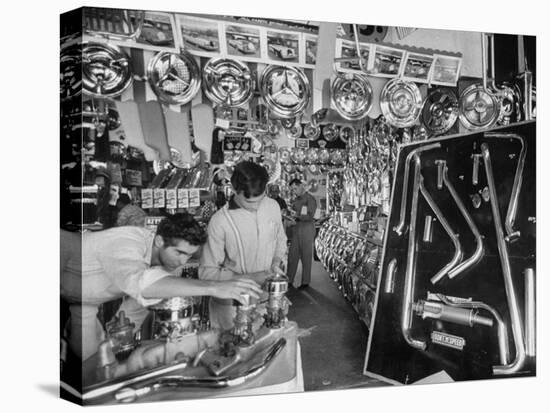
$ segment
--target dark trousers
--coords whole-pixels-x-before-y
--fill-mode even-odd
[[[313,255],[313,248],[315,233],[315,228],[313,222],[307,222],[305,223],[298,223],[293,227],[291,241],[289,249],[288,266],[287,274],[289,278],[289,283],[292,284],[295,277],[299,261],[301,260],[302,264],[302,285],[309,284],[311,279],[311,271]]]

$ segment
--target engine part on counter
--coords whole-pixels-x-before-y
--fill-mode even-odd
[[[461,273],[472,267],[480,261],[484,253],[483,239],[476,225],[461,199],[448,177],[448,168],[445,166],[443,173],[443,177],[444,183],[465,220],[466,221],[476,240],[476,248],[472,256],[467,259],[448,272],[448,277],[452,279]]]
[[[422,97],[419,89],[414,82],[401,80],[397,78],[389,81],[384,87],[381,93],[380,100],[380,105],[382,113],[388,122],[392,125],[399,128],[410,127],[416,122],[420,114],[422,107]]]
[[[351,121],[362,119],[367,115],[372,106],[373,98],[373,91],[367,77],[361,74],[343,73],[338,73],[331,83],[331,100],[338,113],[344,118]]]
[[[412,337],[411,332],[413,317],[413,309],[415,289],[416,264],[417,248],[417,238],[416,229],[420,188],[422,178],[421,173],[421,160],[416,152],[413,156],[414,168],[412,198],[410,217],[410,225],[408,243],[407,260],[405,273],[403,297],[402,305],[401,320],[400,324],[403,338],[412,347],[423,351],[426,347],[426,342]]]
[[[442,88],[438,88],[431,91],[425,99],[422,110],[422,121],[428,132],[432,135],[436,136],[444,134],[452,128],[458,118],[458,100],[455,94],[451,89]]]
[[[475,325],[493,326],[493,320],[479,315],[476,309],[464,309],[464,308],[448,306],[439,302],[420,300],[413,305],[413,310],[423,319],[429,318],[454,323],[471,327]]]
[[[432,237],[433,233],[432,228],[432,221],[433,219],[431,215],[427,215],[425,216],[424,225],[423,242],[427,243],[431,243],[432,241]]]
[[[108,338],[111,340],[112,345],[112,349],[118,361],[126,359],[137,346],[138,344],[135,339],[134,332],[135,324],[131,322],[129,318],[125,315],[124,311],[121,311],[118,316],[114,316],[113,320],[106,324],[106,330]]]
[[[434,143],[422,147],[416,148],[410,152],[407,156],[405,163],[405,169],[403,183],[402,193],[401,197],[400,216],[399,224],[392,229],[399,235],[402,235],[404,230],[405,224],[405,217],[408,194],[408,185],[410,170],[410,164],[411,160],[420,153],[426,151],[441,147],[440,143]]]
[[[119,96],[129,87],[133,79],[128,55],[118,47],[113,45],[103,43],[91,42],[82,42],[82,86],[84,91],[89,95],[100,98]]]
[[[152,89],[160,101],[166,104],[177,104],[182,105],[188,103],[199,92],[201,85],[201,78],[199,68],[194,58],[189,52],[183,50],[178,54],[164,51],[156,54],[149,62],[147,72],[148,81]]]
[[[265,326],[272,329],[277,329],[282,327],[285,325],[288,312],[288,301],[286,297],[286,293],[288,290],[288,277],[278,274],[276,274],[268,278],[265,283],[264,289],[268,294],[267,312],[264,316],[265,322]]]
[[[116,369],[118,365],[116,357],[113,350],[113,340],[109,339],[101,342],[98,347],[98,360],[96,370],[96,379],[100,381],[112,380],[115,376]]]
[[[389,294],[393,293],[394,289],[395,280],[395,276],[397,269],[397,260],[398,259],[394,258],[389,262],[388,267],[386,273],[386,277],[384,287],[384,293]]]
[[[256,311],[256,301],[248,294],[243,293],[241,296],[244,302],[242,303],[236,301],[236,314],[234,318],[234,325],[232,332],[236,340],[236,344],[243,346],[249,346],[255,343],[255,335],[253,329],[253,323]]]
[[[308,105],[311,94],[311,87],[309,81],[301,69],[294,67],[271,65],[266,67],[261,76],[259,89],[267,107],[277,115],[283,118],[291,118],[296,116],[302,112]]]
[[[480,84],[473,84],[464,90],[461,95],[459,101],[459,118],[462,125],[469,130],[477,130],[493,126],[496,122],[500,113],[499,102],[495,95],[490,93]]]
[[[536,353],[536,322],[535,315],[536,309],[535,272],[533,268],[527,268],[524,270],[525,284],[525,347],[526,355],[530,357],[535,357]]]
[[[437,165],[437,189],[441,190],[443,187],[443,171],[446,167],[446,162],[447,161],[438,159],[439,160],[435,160],[435,164]]]
[[[503,375],[514,374],[520,371],[524,366],[526,357],[524,343],[522,322],[520,318],[519,307],[512,277],[510,264],[507,247],[501,222],[500,212],[492,168],[491,159],[488,145],[483,142],[481,146],[486,172],[487,180],[491,196],[490,198],[497,243],[502,270],[507,301],[510,317],[513,339],[515,347],[515,358],[511,363],[504,366],[500,366],[493,369],[494,375]]]
[[[513,134],[486,133],[485,137],[489,138],[510,139],[516,139],[520,141],[521,147],[513,183],[512,192],[506,216],[505,222],[506,236],[505,241],[512,242],[521,236],[520,231],[516,231],[513,229],[517,212],[518,203],[522,185],[523,177],[523,171],[525,163],[526,151],[526,146],[524,140],[520,135]]]
[[[444,229],[451,239],[454,247],[454,253],[451,261],[438,271],[430,280],[434,284],[440,280],[461,261],[463,255],[462,248],[459,241],[458,235],[453,230],[440,209],[426,189],[423,182],[423,178],[421,177],[419,185],[420,191]]]
[[[479,170],[480,158],[483,156],[480,154],[472,154],[471,157],[473,159],[472,180],[472,185],[476,186],[478,184],[479,178]]]
[[[329,142],[331,142],[335,140],[339,135],[339,128],[336,124],[330,123],[325,125],[322,128],[323,138]]]
[[[321,133],[321,129],[319,125],[311,123],[307,123],[309,124],[306,124],[303,131],[306,138],[310,140],[314,141],[318,139]]]
[[[62,102],[73,97],[79,96],[82,92],[82,48],[81,44],[77,43],[62,49],[60,55],[60,98]]]
[[[442,294],[435,294],[436,299],[442,302],[449,307],[458,307],[466,309],[483,309],[490,312],[497,324],[497,330],[499,350],[499,357],[501,365],[507,365],[509,358],[509,351],[507,327],[504,321],[498,312],[492,307],[482,302],[467,300],[457,300],[453,301],[448,297]]]
[[[347,126],[342,126],[340,129],[339,137],[341,141],[347,145],[349,141],[350,142],[354,140],[356,134],[355,130],[352,126],[346,125]]]
[[[153,314],[153,337],[156,339],[163,339],[172,340],[188,334],[193,333],[194,329],[192,318],[193,314],[193,299],[190,297],[174,297],[165,299],[156,304],[149,307]]]
[[[131,402],[135,401],[139,398],[149,394],[166,388],[191,387],[214,388],[222,388],[231,387],[243,384],[263,373],[275,358],[283,350],[286,345],[286,339],[282,338],[271,346],[262,361],[249,369],[245,372],[238,375],[230,376],[199,378],[201,377],[175,376],[168,376],[150,379],[140,383],[141,387],[137,388],[127,387],[122,388],[116,392],[115,399],[120,402]]]
[[[130,40],[138,38],[142,32],[145,15],[145,11],[116,9],[92,7],[86,7],[83,11],[83,24],[85,32],[93,36],[98,36],[110,39],[119,40]]]
[[[144,382],[148,380],[158,378],[167,374],[172,373],[178,370],[186,368],[188,364],[187,360],[173,362],[171,364],[143,371],[138,372],[122,377],[116,378],[105,383],[105,382],[86,387],[83,389],[82,400],[87,401],[107,396],[123,388]]]
[[[212,58],[207,62],[203,68],[202,75],[205,94],[213,103],[230,107],[239,107],[249,102],[253,95],[255,84],[250,68],[246,64],[236,60],[223,58]]]

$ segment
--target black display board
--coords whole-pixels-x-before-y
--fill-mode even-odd
[[[451,239],[422,195],[418,196],[418,210],[416,222],[416,272],[413,290],[413,304],[427,299],[429,293],[483,302],[495,309],[503,319],[508,333],[509,361],[514,361],[516,353],[511,326],[511,321],[490,198],[486,197],[488,184],[484,160],[480,157],[478,185],[472,183],[474,153],[481,153],[480,147],[484,142],[489,150],[503,229],[510,200],[521,148],[519,139],[490,137],[490,133],[517,134],[524,138],[525,160],[514,229],[520,232],[520,238],[513,242],[506,242],[510,263],[512,280],[523,325],[525,314],[524,295],[525,291],[524,270],[529,267],[536,271],[536,122],[522,122],[514,125],[481,132],[458,135],[402,146],[399,153],[378,289],[374,320],[371,329],[365,363],[365,374],[394,383],[412,383],[443,370],[455,381],[511,376],[494,374],[493,367],[500,364],[496,322],[492,326],[476,325],[472,327],[438,319],[424,318],[412,310],[410,336],[426,343],[425,350],[414,348],[405,340],[402,327],[404,294],[411,219],[411,206],[413,199],[414,161],[410,162],[404,232],[400,237],[393,229],[399,224],[406,158],[410,152],[422,146],[439,143],[441,147],[420,153],[421,172],[426,190],[439,208],[458,238],[463,251],[463,262],[475,252],[476,239],[447,188],[438,189],[438,171],[437,160],[445,160],[448,168],[448,177],[483,238],[484,255],[476,265],[452,279],[445,277],[434,284],[429,280],[452,259],[454,248]],[[535,357],[527,357],[526,363],[514,375],[535,375]],[[432,242],[424,242],[425,215],[432,216]],[[476,193],[481,197],[485,188],[485,195],[477,209],[471,199]],[[395,272],[389,276],[388,266],[394,258]],[[490,312],[479,310],[478,315],[492,319]]]

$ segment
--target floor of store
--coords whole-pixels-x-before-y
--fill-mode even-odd
[[[332,280],[324,269],[320,262],[314,261],[312,271],[312,280],[308,288],[302,289],[291,288],[287,295],[292,304],[289,311],[289,319],[296,321],[300,329],[300,341],[305,390],[329,390],[357,388],[384,385],[381,383],[362,374],[363,370],[368,337],[368,330],[350,304],[338,289],[338,285]],[[299,286],[301,279],[299,270],[294,285]]]

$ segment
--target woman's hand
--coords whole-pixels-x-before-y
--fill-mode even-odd
[[[253,298],[258,299],[262,291],[259,284],[257,282],[250,279],[241,278],[234,280],[216,282],[211,295],[223,299],[233,299],[238,301],[242,304],[246,304],[243,299],[242,294],[248,294]]]

